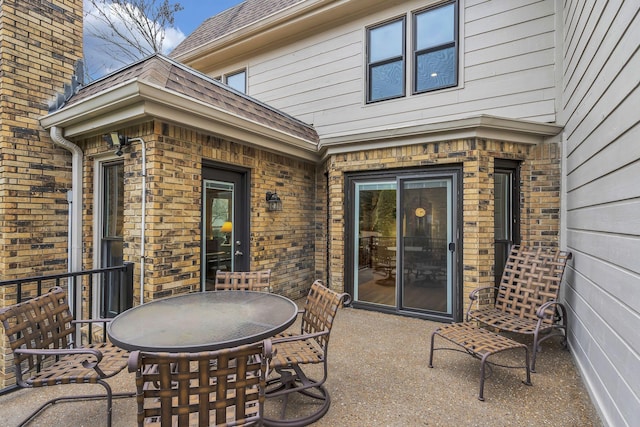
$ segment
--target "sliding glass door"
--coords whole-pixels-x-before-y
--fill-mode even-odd
[[[383,175],[365,174],[351,176],[348,180],[352,214],[348,225],[351,258],[347,265],[351,279],[355,304],[377,308],[386,311],[409,311],[435,317],[453,318],[457,308],[456,299],[457,293],[455,268],[456,263],[456,173],[413,173]]]

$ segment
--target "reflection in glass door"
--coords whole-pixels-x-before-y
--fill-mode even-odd
[[[408,174],[367,179],[366,174],[361,178],[351,178],[353,219],[350,228],[353,232],[351,237],[353,252],[349,265],[353,265],[353,291],[355,304],[378,307],[382,310],[419,312],[436,317],[453,318],[456,311],[454,278],[455,234],[455,173],[437,176]]]
[[[396,294],[395,290],[397,270],[396,265],[396,181],[389,182],[355,183],[355,216],[358,220],[356,259],[354,295],[356,300],[376,304],[392,306],[396,306]]]
[[[448,249],[449,243],[453,241],[451,221],[452,214],[451,179],[430,179],[428,180],[410,180],[402,181],[402,215],[401,219],[402,241],[402,270],[403,274],[402,289],[402,304],[404,308],[443,313],[448,315],[452,314],[452,295],[451,270],[452,254]]]

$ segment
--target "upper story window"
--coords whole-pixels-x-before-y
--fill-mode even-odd
[[[456,1],[450,1],[412,14],[411,26],[413,57],[412,56],[411,79],[413,93],[420,93],[457,85],[458,67],[457,24]],[[367,28],[367,102],[373,102],[401,97],[405,95],[406,83],[406,47],[407,33],[405,16],[397,19]]]
[[[368,36],[368,50],[367,54],[368,60],[368,101],[371,102],[404,96],[405,92],[405,18],[397,20],[369,28],[367,32]]]
[[[225,75],[224,78],[224,82],[229,86],[233,88],[242,93],[246,93],[246,70],[243,69],[237,72]]]
[[[414,35],[413,78],[414,92],[418,93],[457,85],[457,25],[455,3],[449,3],[444,5],[433,8],[414,14],[413,21]]]

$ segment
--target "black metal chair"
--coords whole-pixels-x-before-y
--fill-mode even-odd
[[[22,426],[27,424],[48,406],[59,402],[103,398],[107,399],[107,426],[111,427],[112,413],[112,398],[117,397],[133,397],[132,393],[114,394],[105,379],[112,377],[124,369],[127,365],[128,352],[108,343],[100,343],[83,346],[75,345],[73,340],[76,332],[76,324],[91,322],[107,322],[111,319],[98,319],[90,321],[74,320],[68,305],[65,291],[59,287],[54,287],[51,291],[40,296],[5,308],[0,309],[0,318],[12,349],[17,385],[26,388],[31,388],[69,384],[99,384],[105,388],[106,395],[82,395],[61,397],[50,400],[41,406],[19,425]]]
[[[318,280],[313,283],[308,294],[304,307],[301,311],[301,326],[300,333],[289,332],[277,335],[273,340],[274,348],[274,356],[271,362],[271,368],[275,370],[274,377],[267,380],[267,394],[268,402],[275,402],[277,397],[282,399],[281,410],[278,418],[269,418],[265,415],[264,424],[268,426],[304,426],[316,421],[326,414],[330,406],[330,394],[324,386],[327,376],[327,355],[331,330],[338,308],[344,304],[350,304],[351,298],[349,294],[336,292],[327,288]],[[299,393],[319,403],[311,414],[290,417],[287,408],[291,393]],[[308,377],[302,367],[311,364],[322,364],[322,377],[318,380]]]

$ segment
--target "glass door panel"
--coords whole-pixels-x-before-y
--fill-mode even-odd
[[[409,309],[422,310],[452,315],[451,255],[447,245],[454,240],[450,218],[452,214],[451,179],[424,179],[420,180],[402,180],[402,215],[401,219],[402,241],[401,251],[402,273],[402,307]]]
[[[451,319],[457,316],[456,257],[456,172],[436,173],[408,171],[404,172],[391,172],[383,175],[362,173],[347,179],[350,204],[347,226],[350,231],[347,246],[352,252],[345,265],[353,283],[354,306],[371,307],[384,311],[398,311],[418,313],[427,317]]]
[[[204,250],[202,262],[205,280],[205,290],[213,290],[213,282],[217,270],[234,271],[234,232],[233,228],[234,200],[234,183],[209,180],[204,180],[204,191],[203,202],[204,206],[203,223]]]
[[[396,306],[396,197],[397,193],[395,180],[390,182],[362,183],[355,183],[355,215],[358,224],[356,234],[354,280],[354,292],[356,300],[376,304]]]

